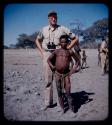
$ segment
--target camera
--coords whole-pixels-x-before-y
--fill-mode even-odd
[[[56,49],[56,45],[52,42],[50,42],[47,44],[47,48],[50,49]]]

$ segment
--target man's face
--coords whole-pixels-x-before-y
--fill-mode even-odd
[[[49,23],[49,24],[53,26],[57,24],[57,17],[53,15],[48,17]]]

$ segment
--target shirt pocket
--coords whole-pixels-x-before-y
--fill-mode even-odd
[[[55,38],[58,39],[63,35],[65,35],[65,33],[63,32],[59,32],[55,33]]]
[[[45,31],[44,30],[43,35],[44,39],[49,39],[49,32]]]

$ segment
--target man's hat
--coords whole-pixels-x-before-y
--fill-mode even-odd
[[[48,17],[53,15],[57,17],[57,13],[55,11],[51,11],[48,13]]]

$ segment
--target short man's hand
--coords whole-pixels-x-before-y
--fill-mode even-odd
[[[52,66],[51,69],[53,71],[55,71],[55,66]]]
[[[72,74],[73,73],[69,73],[68,77],[69,75],[69,78]]]

